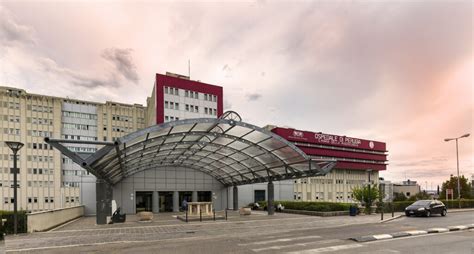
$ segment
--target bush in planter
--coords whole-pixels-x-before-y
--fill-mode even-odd
[[[0,211],[0,219],[5,219],[7,220],[1,228],[1,230],[0,234],[13,234],[14,228],[14,220],[13,211]],[[18,225],[17,232],[20,233],[26,233],[27,231],[27,215],[26,211],[18,211],[17,215]]]
[[[372,210],[372,205],[378,200],[379,196],[379,191],[377,185],[373,184],[375,185],[367,185],[360,187],[356,187],[352,189],[352,192],[355,200],[359,201],[359,202],[365,206],[364,212],[367,214],[371,214]]]

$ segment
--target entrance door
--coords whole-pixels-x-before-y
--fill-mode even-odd
[[[137,213],[143,211],[152,211],[152,200],[153,192],[138,192],[137,190],[136,195],[136,211]]]
[[[159,212],[172,212],[173,210],[173,192],[159,192]]]
[[[183,201],[185,198],[187,202],[191,202],[192,200],[192,192],[190,191],[180,191],[179,194],[179,206],[181,211],[183,207],[182,208]]]
[[[197,192],[198,196],[198,202],[211,202],[212,200],[212,192],[210,191],[199,191]]]
[[[265,201],[266,199],[265,190],[255,190],[254,193],[254,202]]]

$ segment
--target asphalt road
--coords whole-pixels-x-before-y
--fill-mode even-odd
[[[468,212],[452,213],[445,217],[438,216],[428,217],[403,217],[389,222],[360,224],[354,225],[344,224],[329,226],[324,224],[325,220],[333,223],[337,219],[316,218],[312,217],[308,218],[308,223],[304,223],[305,219],[285,220],[271,220],[259,222],[245,223],[240,222],[216,224],[208,228],[204,224],[200,230],[186,230],[179,233],[168,233],[168,239],[151,233],[142,241],[134,239],[117,241],[113,243],[106,243],[99,241],[90,244],[82,242],[75,245],[61,245],[61,242],[54,241],[55,238],[66,239],[66,237],[80,237],[88,232],[95,233],[91,231],[80,231],[82,235],[76,236],[72,235],[68,236],[68,232],[58,232],[54,234],[34,234],[28,239],[40,241],[48,241],[55,246],[24,248],[16,248],[25,252],[46,253],[107,253],[184,253],[188,254],[207,253],[324,253],[453,253],[472,253],[474,234],[473,230],[401,238],[364,243],[359,243],[348,239],[353,237],[376,234],[383,234],[411,230],[425,230],[429,228],[473,224],[474,220],[474,212]],[[114,231],[107,231],[97,235],[93,237],[106,239]],[[118,233],[114,237],[122,236],[128,232]],[[14,248],[6,248],[10,253]],[[26,240],[19,237],[17,241]],[[340,218],[341,221],[348,218]]]

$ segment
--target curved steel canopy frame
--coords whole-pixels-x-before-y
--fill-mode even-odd
[[[52,139],[46,138],[45,140],[97,177],[106,181],[113,185],[125,178],[138,172],[161,167],[186,167],[201,171],[214,177],[225,186],[239,185],[323,175],[327,174],[335,165],[336,161],[312,159],[293,144],[279,136],[265,129],[240,121],[240,117],[234,111],[223,115],[233,115],[228,119],[200,118],[175,121],[149,127],[132,133],[120,138],[115,142],[79,141]],[[73,143],[106,145],[99,150],[85,159],[81,156],[67,149],[62,143]]]

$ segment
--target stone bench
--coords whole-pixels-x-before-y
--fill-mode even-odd
[[[142,212],[137,213],[138,220],[141,221],[152,221],[153,217],[153,213],[151,212],[146,211],[142,211]]]

